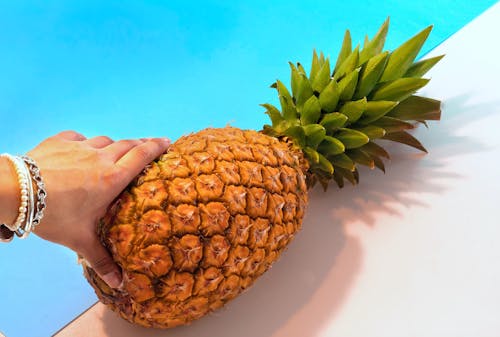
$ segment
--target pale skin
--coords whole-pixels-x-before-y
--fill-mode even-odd
[[[170,142],[165,138],[155,138],[114,141],[107,136],[88,138],[74,131],[65,131],[45,140],[27,154],[37,162],[47,189],[47,206],[44,217],[34,233],[44,239],[70,248],[87,261],[108,285],[114,288],[119,288],[122,281],[121,271],[99,240],[96,231],[97,224],[109,205],[145,166],[168,149]],[[14,223],[20,203],[20,194],[15,170],[6,158],[0,158],[0,223]]]

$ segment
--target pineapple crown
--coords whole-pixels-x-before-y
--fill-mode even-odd
[[[389,24],[388,18],[372,39],[366,37],[363,48],[356,46],[353,50],[349,30],[347,30],[333,72],[328,58],[314,51],[309,77],[301,64],[290,63],[291,71],[291,94],[284,84],[278,80],[271,86],[278,91],[281,110],[270,104],[262,104],[271,120],[273,125],[265,125],[263,132],[276,137],[291,139],[303,152],[310,165],[308,176],[311,186],[320,181],[325,190],[332,178],[339,187],[343,187],[345,179],[355,185],[359,182],[358,165],[363,165],[386,172],[382,158],[389,158],[389,154],[376,142],[379,138],[405,144],[426,152],[426,150],[418,140],[407,132],[419,123],[426,125],[426,120],[440,120],[440,101],[420,96],[414,95],[417,90],[425,86],[429,80],[421,77],[445,55],[414,62],[433,26],[427,27],[391,52],[383,50]]]

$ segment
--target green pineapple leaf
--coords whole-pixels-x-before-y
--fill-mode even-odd
[[[344,179],[343,175],[339,172],[338,167],[336,170],[334,166],[334,170],[333,179],[335,182],[339,187],[339,188],[343,188],[344,186]],[[325,186],[324,189],[326,190]]]
[[[292,120],[297,118],[297,112],[293,102],[293,100],[287,88],[281,81],[277,80],[275,84],[275,88],[277,89],[280,103],[282,111],[283,118],[287,120]]]
[[[325,57],[322,51],[320,53],[319,61],[320,67],[325,61]]]
[[[318,98],[317,98],[313,95],[306,101],[304,105],[300,114],[300,120],[302,125],[306,125],[318,122],[319,119],[321,115],[321,107]]]
[[[305,154],[309,159],[312,164],[319,164],[319,160],[320,160],[318,152],[310,147],[304,147],[303,150]]]
[[[344,153],[339,154],[334,156],[331,156],[328,158],[335,168],[336,171],[337,169],[338,168],[342,168],[348,170],[352,172],[355,168],[355,164],[351,159],[349,156]]]
[[[297,109],[300,113],[301,112],[304,105],[307,100],[313,96],[313,92],[310,81],[309,80],[306,76],[305,74],[300,73],[299,76],[300,76],[299,83],[297,89],[297,95],[295,96]]]
[[[381,52],[385,43],[386,38],[389,26],[389,19],[388,17],[382,25],[379,30],[371,41],[368,40],[368,37],[365,38],[364,48],[360,51],[359,64],[362,64],[368,60]]]
[[[387,116],[396,118],[404,120],[412,120],[421,121],[425,122],[425,120],[439,120],[441,113],[440,105],[440,101],[425,97],[417,96],[414,95],[409,97],[403,101],[399,103],[399,105],[387,113]]]
[[[353,99],[358,99],[362,97],[367,96],[373,89],[376,85],[383,71],[388,58],[389,53],[387,51],[376,55],[369,59],[367,63],[363,66],[360,72],[360,77],[357,86],[356,92]]]
[[[284,120],[280,122],[277,125],[272,127],[273,129],[276,133],[276,135],[283,135],[286,130],[291,127],[294,126],[298,125],[297,120],[295,122]]]
[[[359,121],[360,124],[365,125],[372,123],[387,114],[398,105],[398,102],[388,101],[368,101],[365,111]]]
[[[278,108],[277,109],[274,105],[265,103],[266,104],[260,104],[266,109],[266,113],[270,118],[272,122],[272,126],[275,127],[282,121],[284,120],[282,115]]]
[[[319,94],[319,101],[321,106],[324,111],[328,112],[332,112],[336,109],[340,96],[340,90],[338,85],[336,81],[330,79],[330,81],[323,91]]]
[[[348,121],[351,123],[355,122],[361,117],[367,106],[367,100],[365,96],[361,99],[356,101],[352,101],[346,102],[341,108],[339,112],[348,117]]]
[[[297,69],[299,72],[301,74],[306,76],[307,74],[305,70],[300,62],[297,62]]]
[[[370,42],[368,34],[367,36],[366,34],[364,40],[363,44],[363,48],[365,48],[368,44]]]
[[[341,48],[337,60],[334,70],[335,73],[340,66],[351,53],[352,51],[352,47],[351,38],[349,30],[346,30]]]
[[[273,85],[273,87],[277,89],[279,95],[282,96],[286,97],[287,99],[292,100],[292,97],[289,92],[286,86],[279,80],[277,80]]]
[[[284,134],[285,135],[293,139],[294,142],[301,148],[305,148],[306,146],[306,139],[305,132],[302,126],[291,126],[283,132]]]
[[[390,140],[396,142],[397,142],[408,145],[415,148],[427,153],[427,151],[423,145],[414,137],[408,133],[404,131],[400,131],[402,132],[397,132],[389,133],[384,136],[384,139]]]
[[[321,65],[320,64],[319,58],[315,49],[313,51],[313,55],[310,73],[309,76],[309,78],[311,82],[315,80],[316,75],[320,69]]]
[[[425,86],[429,81],[429,79],[415,78],[400,78],[384,83],[377,88],[372,92],[370,96],[371,100],[382,100],[401,101],[413,94],[419,89]]]
[[[346,154],[356,163],[362,165],[367,166],[372,169],[376,166],[375,165],[373,159],[367,154],[361,150],[359,149],[348,150],[350,151]]]
[[[281,107],[283,112],[283,115],[284,119],[288,121],[292,121],[297,119],[297,112],[292,100],[286,96],[280,96],[279,98]]]
[[[374,142],[370,141],[370,142],[364,145],[359,149],[361,149],[365,152],[373,156],[382,157],[389,159],[390,159],[390,156],[388,152],[382,147]]]
[[[334,176],[336,172],[338,174],[343,178],[341,179],[345,179],[348,181],[353,185],[355,185],[359,183],[359,173],[356,168],[355,166],[353,170],[349,170],[339,167],[335,167],[334,165],[335,169]]]
[[[380,127],[372,125],[367,125],[369,126],[353,128],[353,130],[355,130],[361,132],[366,135],[367,135],[370,140],[382,138],[386,133],[386,130]]]
[[[316,150],[318,146],[324,139],[326,135],[326,132],[325,128],[321,125],[317,124],[308,124],[310,125],[303,126],[306,138],[306,144],[310,147]]]
[[[291,84],[292,94],[295,98],[297,96],[301,79],[300,74],[300,73],[295,65],[291,62],[289,62],[289,63],[291,70]]]
[[[343,153],[345,152],[345,147],[343,143],[339,140],[333,137],[329,136],[325,136],[323,140],[319,145],[318,147],[318,151],[326,156],[331,156]]]
[[[330,80],[330,66],[329,59],[327,58],[316,75],[312,81],[312,87],[313,91],[320,92],[329,84]]]
[[[428,59],[422,60],[412,64],[403,77],[421,77],[427,73],[432,67],[444,57],[444,55],[440,55],[440,56],[433,57]]]
[[[386,135],[390,133],[403,131],[405,130],[409,130],[415,128],[413,124],[406,122],[396,118],[384,116],[374,122],[373,125],[376,126],[383,128],[386,132]]]
[[[369,137],[365,134],[361,132],[352,129],[344,128],[340,128],[338,133],[335,134],[335,137],[343,143],[346,149],[351,149],[360,147],[369,142]]]
[[[331,162],[324,156],[320,153],[318,153],[318,156],[319,160],[317,165],[319,169],[326,172],[331,175],[334,171],[334,168]]]
[[[359,46],[357,46],[352,52],[344,61],[339,67],[339,68],[334,71],[333,78],[334,80],[338,80],[345,76],[347,74],[351,72],[356,68],[358,64],[359,54]]]
[[[381,77],[381,82],[391,81],[402,77],[411,66],[433,27],[429,26],[404,43],[392,52],[390,56],[385,69]]]
[[[350,100],[353,96],[355,91],[358,79],[359,71],[359,69],[355,69],[355,70],[345,76],[338,84],[338,86],[340,94],[340,100],[346,101]]]
[[[320,123],[322,125],[329,131],[335,131],[339,128],[344,126],[349,118],[347,116],[338,112],[332,112],[334,113],[329,113],[324,115]]]
[[[376,167],[381,170],[381,171],[385,173],[385,166],[382,159],[380,157],[373,155],[370,154],[370,156],[372,159],[375,166]]]

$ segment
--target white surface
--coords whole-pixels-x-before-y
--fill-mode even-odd
[[[431,55],[448,54],[431,73],[432,80],[423,94],[444,100],[442,121],[418,130],[417,134],[431,154],[421,155],[404,146],[391,147],[393,158],[385,175],[374,171],[363,170],[359,187],[324,192],[319,189],[313,190],[303,229],[279,262],[248,291],[221,310],[188,326],[164,331],[144,329],[130,325],[98,303],[57,336],[101,336],[252,337],[256,336],[271,337],[345,337],[364,336],[489,337],[500,336],[500,221],[498,217],[500,182],[498,175],[500,160],[500,74],[498,37],[500,13],[500,2],[433,51]]]

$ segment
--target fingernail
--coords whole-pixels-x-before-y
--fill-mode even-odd
[[[163,137],[165,138],[160,138],[160,139],[166,146],[170,145],[171,142],[170,139]]]
[[[122,282],[121,277],[118,273],[114,271],[104,275],[102,278],[106,284],[112,288],[119,288]]]

